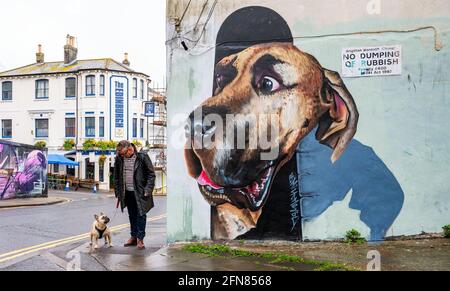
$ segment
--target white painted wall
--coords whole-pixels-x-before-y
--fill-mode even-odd
[[[169,159],[168,236],[170,241],[210,238],[210,208],[201,196],[195,181],[187,175],[183,151],[183,120],[194,108],[211,95],[216,35],[223,21],[236,10],[248,6],[266,6],[278,12],[288,23],[292,31],[295,45],[305,51],[314,55],[325,68],[341,71],[341,48],[399,44],[404,48],[403,76],[347,79],[343,80],[357,101],[361,117],[356,139],[373,149],[386,164],[401,185],[405,195],[403,208],[387,235],[412,235],[422,231],[437,232],[450,221],[450,201],[448,197],[450,168],[448,123],[450,114],[448,110],[449,98],[448,90],[450,50],[450,2],[446,0],[423,1],[419,0],[339,0],[333,1],[321,0],[233,0],[219,1],[203,33],[203,28],[213,1],[208,6],[202,16],[203,2],[194,0],[186,12],[178,34],[175,28],[175,24],[187,7],[189,0],[168,0],[167,11],[167,50],[169,118]],[[366,226],[359,220],[359,214],[349,207],[350,192],[343,201],[338,201],[319,217],[304,224],[304,236],[308,239],[331,239],[343,236],[345,230],[355,227],[367,236]],[[184,40],[190,49],[186,52],[180,43]]]

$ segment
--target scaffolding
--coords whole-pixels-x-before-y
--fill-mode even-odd
[[[149,88],[149,101],[154,103],[154,114],[152,117],[148,117],[148,138],[146,147],[148,148],[149,154],[152,158],[157,178],[155,193],[157,195],[167,195],[167,187],[166,183],[167,171],[167,107],[167,101],[164,88]]]

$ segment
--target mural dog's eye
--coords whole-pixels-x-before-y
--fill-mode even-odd
[[[266,94],[270,94],[278,91],[281,89],[281,85],[275,78],[268,76],[264,76],[260,81],[258,85],[258,89],[259,89],[261,93]]]

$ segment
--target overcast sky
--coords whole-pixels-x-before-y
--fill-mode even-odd
[[[153,81],[161,86],[165,75],[165,12],[166,0],[20,0],[2,1],[1,5],[0,26],[1,37],[0,48],[0,71],[3,71],[30,64],[35,62],[35,55],[38,44],[42,44],[45,55],[45,61],[63,61],[63,50],[66,35],[70,34],[77,37],[79,59],[103,58],[112,58],[118,61],[122,61],[124,52],[128,52],[132,69],[149,74]]]

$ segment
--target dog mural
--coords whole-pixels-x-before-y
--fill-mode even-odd
[[[195,118],[195,112],[191,114],[189,137],[185,152],[185,157],[190,176],[198,181],[201,194],[217,210],[213,216],[213,238],[233,239],[255,228],[261,215],[278,172],[293,158],[301,140],[318,126],[316,137],[319,142],[333,148],[332,163],[339,159],[356,133],[359,114],[352,96],[345,86],[338,73],[323,68],[315,58],[289,43],[258,44],[234,55],[228,56],[216,65],[216,89],[214,95],[201,104],[197,111],[201,111],[202,119]],[[208,147],[200,147],[197,142],[215,135],[220,136],[224,133],[214,125],[206,126],[203,120],[212,114],[220,116],[223,120],[227,120],[227,115],[239,116],[231,123],[225,122],[224,127],[248,132],[247,142],[268,134],[275,128],[279,129],[275,140],[271,141],[270,148],[278,151],[277,157],[268,161],[260,158],[268,148],[223,148],[223,142],[235,145],[235,137],[214,138]],[[257,122],[247,128],[249,124],[240,118],[247,115],[256,116]],[[275,125],[273,120],[263,117],[275,114],[278,118]]]
[[[282,16],[270,8],[259,6],[248,6],[234,11],[223,22],[217,34],[214,77],[212,94],[190,116],[186,130],[187,141],[184,153],[188,174],[198,183],[199,193],[211,206],[211,235],[213,239],[275,239],[310,240],[343,237],[342,228],[352,228],[356,221],[343,212],[343,220],[338,219],[339,229],[320,228],[319,233],[310,231],[318,226],[315,222],[324,223],[320,218],[337,202],[349,198],[348,210],[353,210],[350,215],[357,215],[370,231],[368,238],[372,241],[383,240],[402,209],[405,197],[402,187],[391,170],[371,147],[355,139],[359,118],[358,110],[355,101],[338,73],[322,67],[315,57],[302,51],[295,45],[290,26]],[[244,132],[244,140],[238,132]]]

